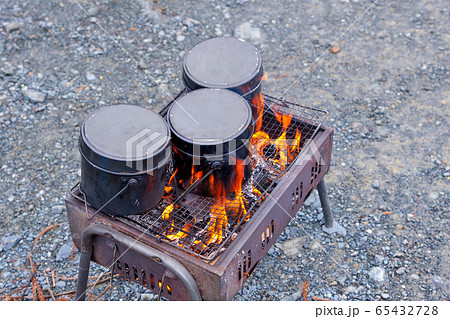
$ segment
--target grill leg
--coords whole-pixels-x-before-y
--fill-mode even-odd
[[[325,225],[324,223],[323,229],[327,234],[337,233],[343,236],[346,236],[346,230],[340,225],[334,221],[334,219],[327,191],[327,188],[324,177],[318,184],[317,187],[324,217]]]
[[[325,223],[325,227],[329,228],[333,227],[334,221],[333,213],[332,212],[327,191],[327,188],[324,177],[319,183],[318,182],[317,188],[324,216]]]
[[[78,273],[77,285],[75,301],[84,301],[85,299],[86,292],[89,274],[90,263],[91,257],[91,253],[85,252],[87,251],[82,251],[80,258]]]

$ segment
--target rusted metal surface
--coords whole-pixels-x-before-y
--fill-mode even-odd
[[[179,262],[191,273],[197,284],[203,300],[231,300],[240,289],[250,275],[312,191],[325,175],[330,166],[333,131],[329,128],[322,126],[311,142],[291,166],[288,171],[232,242],[218,257],[210,261],[205,261],[167,243],[158,240],[152,236],[101,212],[92,217],[94,210],[74,195],[69,194],[66,200],[68,216],[73,239],[77,247],[81,250],[81,236],[88,226],[94,224],[100,224],[120,232],[173,258]],[[106,267],[111,267],[115,244],[117,246],[118,254],[122,269],[119,272],[116,266],[115,270],[129,280],[134,281],[158,293],[159,289],[158,284],[162,279],[166,269],[159,264],[132,252],[120,243],[115,243],[107,238],[96,236],[94,242],[93,261]],[[166,287],[161,294],[169,300],[184,300],[188,299],[186,287],[176,278],[169,278],[166,273],[164,281],[170,286],[171,294]],[[154,277],[154,284],[152,289],[150,274]],[[124,263],[128,263],[128,272],[124,266]],[[134,272],[136,268],[137,279]]]

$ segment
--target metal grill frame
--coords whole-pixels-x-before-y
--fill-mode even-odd
[[[227,217],[228,226],[225,230],[223,238],[219,244],[211,243],[198,252],[189,246],[185,238],[190,239],[191,245],[194,239],[205,240],[197,235],[205,231],[206,223],[203,228],[195,226],[194,219],[204,220],[209,218],[211,208],[218,203],[217,199],[205,197],[195,196],[195,200],[192,204],[182,205],[171,213],[172,217],[169,221],[162,221],[161,217],[165,208],[175,200],[175,196],[170,196],[165,199],[154,209],[144,214],[116,217],[121,221],[139,228],[144,232],[148,232],[158,240],[163,240],[183,251],[208,261],[215,259],[219,254],[225,250],[232,240],[236,238],[246,223],[262,204],[268,194],[276,185],[296,160],[308,146],[310,142],[328,116],[328,111],[304,106],[263,94],[265,104],[261,130],[266,132],[273,141],[283,133],[282,125],[274,116],[274,109],[278,114],[293,115],[292,121],[286,132],[286,139],[293,139],[297,129],[302,133],[300,144],[300,150],[293,160],[283,169],[276,167],[263,159],[261,167],[266,166],[270,171],[271,179],[269,185],[260,189],[261,195],[257,197],[248,192],[243,192],[244,198],[251,204],[245,205],[246,214],[234,218]],[[181,233],[186,237],[172,241],[167,237],[169,230],[175,230],[175,232]],[[165,116],[170,106],[187,91],[183,90],[164,109],[160,111],[160,115]],[[249,180],[243,188],[250,189],[253,180]],[[230,201],[235,199],[234,194],[229,194],[226,199]],[[184,227],[188,224],[192,225],[188,230]],[[189,211],[191,214],[183,214],[183,211]],[[190,215],[182,218],[183,215]],[[181,247],[180,243],[184,243]]]
[[[66,204],[72,237],[77,248],[83,252],[87,248],[81,244],[83,235],[92,226],[100,225],[119,232],[135,241],[174,259],[183,265],[192,275],[198,287],[203,300],[231,300],[240,289],[276,240],[314,189],[321,183],[330,166],[333,135],[333,129],[321,125],[314,136],[303,149],[302,153],[289,168],[288,174],[285,174],[270,193],[270,197],[266,199],[241,231],[236,239],[232,241],[225,251],[214,259],[207,262],[120,221],[113,216],[100,212],[94,216],[95,210],[84,203],[75,186],[66,199]],[[137,283],[171,300],[186,300],[190,298],[186,285],[176,276],[166,276],[167,269],[156,258],[152,259],[128,247],[122,242],[106,234],[94,236],[92,260],[106,267],[113,267],[115,271],[129,280]],[[172,289],[172,294],[150,287],[149,273],[157,283],[164,277]],[[121,264],[129,263],[131,269],[139,269],[138,278],[122,269],[115,267],[114,251],[116,247]],[[141,276],[141,269],[147,276]]]

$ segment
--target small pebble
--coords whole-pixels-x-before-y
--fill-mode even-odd
[[[396,272],[398,275],[401,275],[405,273],[406,272],[406,268],[405,267],[401,267],[397,269]]]
[[[4,24],[4,27],[5,31],[9,33],[14,31],[18,30],[24,26],[24,22],[20,21],[16,21],[14,22],[8,22]]]
[[[385,272],[384,268],[378,267],[373,267],[369,272],[369,277],[373,280],[377,282],[384,282],[385,278]]]
[[[86,80],[89,81],[94,81],[96,80],[96,76],[92,73],[88,72],[87,74],[86,72]]]
[[[30,89],[26,89],[23,93],[26,98],[32,102],[37,103],[42,102],[45,100],[46,96],[46,94],[42,92],[36,90]]]
[[[340,47],[337,45],[333,45],[330,50],[333,54],[336,54],[340,52]]]

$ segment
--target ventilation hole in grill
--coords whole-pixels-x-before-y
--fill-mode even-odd
[[[170,286],[168,285],[166,285],[166,288],[169,295],[172,295],[172,291]]]
[[[264,230],[261,235],[262,245],[262,249],[264,249],[265,245],[265,235]]]
[[[242,261],[243,267],[243,272],[245,273],[247,270],[247,257],[245,254]]]
[[[295,209],[298,204],[301,197],[301,188],[298,187],[297,186],[292,194],[292,211],[295,211]],[[302,187],[302,183],[301,186],[299,187]]]
[[[242,266],[239,262],[238,269],[238,280],[240,281],[242,277]]]
[[[158,283],[158,287],[161,291],[161,294],[164,290],[163,289],[161,280],[159,280]]]
[[[320,157],[318,162],[317,160],[314,165],[311,169],[311,184],[313,184],[313,181],[317,178],[321,171],[322,162]]]
[[[122,268],[120,260],[117,260],[116,263],[118,269],[121,270]]]
[[[129,267],[127,263],[124,264],[125,268],[125,272],[127,276],[130,276],[130,271]]]
[[[252,264],[251,261],[252,263],[251,258],[251,250],[248,250],[247,255],[247,267],[249,270]]]
[[[135,266],[132,266],[134,277],[135,280],[138,281],[139,281],[138,271],[137,270]]]
[[[294,210],[295,202],[295,193],[292,193],[292,210]]]
[[[143,285],[147,285],[147,283],[146,274],[144,269],[141,269],[141,273],[142,281]]]
[[[293,212],[295,208],[295,203],[296,205],[295,200],[295,192],[293,192],[292,195],[292,207],[291,208]]]
[[[155,287],[155,280],[153,274],[151,274],[149,275],[150,281],[151,289],[154,289]]]
[[[267,226],[266,229],[266,242],[269,243],[269,241],[272,235],[271,235],[269,226]]]
[[[274,233],[274,229],[275,231],[274,226],[274,220],[272,220],[271,223],[271,230],[272,236]]]

